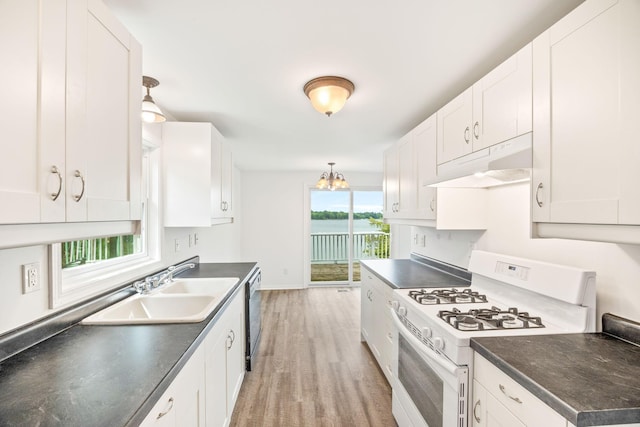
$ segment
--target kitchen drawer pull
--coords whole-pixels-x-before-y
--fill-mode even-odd
[[[85,182],[84,178],[79,170],[74,171],[74,177],[79,178],[80,178],[82,184],[82,188],[80,194],[78,195],[73,195],[73,199],[75,202],[79,202],[82,198],[84,194],[85,190]]]
[[[470,142],[470,138],[469,133],[470,129],[468,125],[465,129],[464,134],[464,139],[467,144]]]
[[[479,400],[474,404],[473,411],[473,416],[476,422],[480,424],[481,420],[479,416],[478,416],[476,412],[477,408],[481,405],[481,401]]]
[[[541,181],[537,186],[535,194],[535,199],[538,206],[541,207],[543,206],[543,202],[539,199],[539,193],[542,188],[543,190],[543,185]]]
[[[475,139],[478,140],[479,138],[479,123],[480,122],[476,121],[473,128],[473,131]]]
[[[50,194],[52,201],[56,201],[61,193],[63,180],[61,174],[56,166],[54,166],[56,165],[52,166],[51,171],[52,174],[56,174],[58,178],[58,188],[57,192]]]
[[[514,397],[512,396],[508,393],[507,392],[505,388],[502,384],[499,384],[499,388],[500,390],[503,394],[517,403],[521,404],[523,403],[518,397]]]
[[[169,413],[172,409],[174,404],[174,399],[172,396],[168,401],[169,405],[168,410],[167,408],[164,412],[160,412],[157,416],[157,419],[159,419],[163,417]]]

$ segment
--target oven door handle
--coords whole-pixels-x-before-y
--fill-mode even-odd
[[[408,340],[413,348],[425,357],[435,362],[449,373],[457,376],[460,369],[460,367],[456,365],[440,353],[432,349],[406,330],[406,328],[400,320],[397,314],[393,308],[389,308],[391,312],[394,324],[400,334],[401,333]]]

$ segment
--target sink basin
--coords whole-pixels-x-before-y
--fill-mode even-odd
[[[98,312],[84,319],[82,324],[143,324],[166,323],[191,323],[203,321],[213,310],[217,305],[219,299],[212,296],[202,295],[185,295],[167,296],[156,294],[158,295],[135,295]]]
[[[196,295],[207,295],[217,297],[222,297],[238,282],[239,278],[235,277],[224,277],[220,278],[187,278],[183,279],[177,278],[173,282],[158,289],[157,293],[169,295],[183,294]]]
[[[195,323],[204,320],[215,308],[223,298],[234,286],[240,278],[226,277],[224,278],[192,278],[182,279],[178,278],[173,282],[144,295],[137,294],[104,309],[82,320],[81,324],[106,325],[178,323]]]

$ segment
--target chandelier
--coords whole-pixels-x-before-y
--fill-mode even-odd
[[[326,189],[333,191],[337,189],[343,189],[350,188],[343,174],[339,173],[333,171],[334,162],[329,162],[328,165],[330,165],[330,172],[323,172],[319,180],[316,185],[316,188],[321,190]]]
[[[310,100],[313,106],[317,111],[330,116],[342,109],[347,100],[351,95],[355,88],[353,83],[345,78],[333,76],[325,76],[316,78],[306,83],[303,89],[305,93]]]

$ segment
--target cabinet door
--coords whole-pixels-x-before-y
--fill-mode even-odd
[[[384,152],[384,179],[383,183],[384,195],[384,218],[395,218],[398,209],[399,193],[399,170],[398,149],[396,144]]]
[[[229,425],[230,418],[227,414],[227,391],[226,360],[227,346],[229,338],[226,319],[224,317],[217,321],[213,328],[209,333],[205,342],[205,352],[206,358],[205,362],[206,400],[205,404],[206,412],[206,425],[209,427],[217,427]]]
[[[414,150],[413,136],[410,132],[406,137],[399,141],[398,146],[399,190],[397,216],[401,218],[415,218],[416,214],[417,200],[418,196],[417,187],[416,166],[417,162]]]
[[[233,159],[232,152],[229,145],[225,142],[223,142],[222,147],[221,166],[220,164],[221,174],[221,199],[222,199],[225,217],[233,217]]]
[[[437,164],[441,164],[472,152],[472,131],[471,127],[472,117],[472,88],[470,88],[452,100],[437,112]]]
[[[204,349],[199,347],[176,377],[142,423],[140,427],[156,427],[205,426],[205,392],[204,369]]]
[[[162,126],[162,138],[163,144],[162,151],[163,163],[164,195],[163,199],[164,225],[180,227],[207,227],[211,225],[211,185],[212,137],[213,127],[208,123],[164,122]]]
[[[2,58],[2,78],[0,82],[0,96],[5,102],[0,103],[0,127],[4,134],[0,141],[0,153],[4,163],[0,171],[0,206],[11,208],[0,211],[0,223],[36,223],[42,221],[64,221],[64,186],[62,182],[64,171],[64,98],[65,7],[62,1],[40,2],[36,0],[0,2],[0,54]],[[42,113],[39,118],[39,103]]]
[[[528,132],[532,131],[532,62],[531,43],[503,63],[491,71],[479,81],[473,85],[473,124],[472,128],[473,140],[473,152],[510,139]]]
[[[372,285],[373,277],[372,273],[362,266],[361,267],[361,337],[364,341],[371,342],[371,330],[373,326],[372,304],[373,300],[371,295],[373,291]]]
[[[417,160],[417,217],[421,219],[427,219],[431,220],[436,219],[436,200],[437,188],[427,186],[427,184],[435,181],[437,177],[436,148],[437,144],[436,121],[436,116],[433,115],[418,126],[413,132],[413,139],[415,155]]]
[[[232,153],[229,147],[225,142],[223,136],[214,128],[212,140],[211,194],[211,206],[212,218],[230,218],[233,216],[232,185],[232,176],[233,172],[232,159]]]
[[[66,79],[67,91],[66,132],[66,209],[67,221],[127,220],[140,218],[141,136],[140,102],[141,86],[141,47],[99,0],[74,0],[67,3],[67,68]]]
[[[637,166],[637,160],[640,156],[640,146],[637,142],[637,119],[640,115],[640,39],[640,7],[637,1],[631,0],[587,1],[533,41],[534,124],[534,161],[532,188],[533,221],[538,222],[601,224],[640,224],[640,170]]]
[[[245,336],[244,321],[245,317],[244,312],[244,292],[239,292],[228,309],[230,318],[229,333],[231,340],[227,352],[227,411],[229,418],[231,415],[241,387],[245,372]]]

